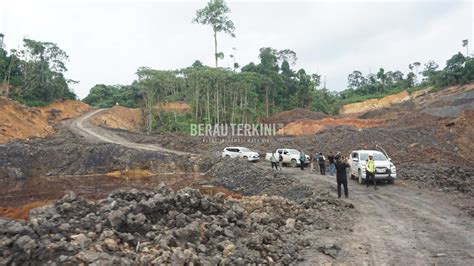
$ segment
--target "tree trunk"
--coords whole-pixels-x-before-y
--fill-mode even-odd
[[[265,86],[265,97],[266,113],[266,118],[270,117],[269,116],[269,100],[268,96],[269,98],[268,92],[269,94],[268,90],[268,86],[266,84]]]
[[[211,124],[210,115],[210,101],[209,90],[209,86],[210,86],[208,82],[207,87],[207,119],[208,117],[207,121],[208,119],[207,123],[210,124]]]
[[[217,69],[218,65],[218,59],[217,44],[217,32],[215,28],[214,30],[214,36],[215,52],[215,66]]]

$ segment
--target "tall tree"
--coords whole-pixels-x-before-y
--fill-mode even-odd
[[[214,39],[214,48],[215,63],[216,69],[218,66],[218,59],[223,57],[223,53],[218,51],[217,33],[222,32],[229,34],[233,37],[235,37],[234,33],[235,29],[233,21],[228,17],[228,13],[230,13],[230,9],[223,0],[210,0],[206,7],[197,11],[196,16],[193,20],[193,22],[205,25],[209,25],[212,27]]]

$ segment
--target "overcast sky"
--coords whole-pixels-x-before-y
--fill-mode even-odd
[[[418,61],[423,63],[432,59],[442,66],[449,57],[459,51],[465,53],[466,49],[461,46],[461,40],[469,39],[473,48],[473,5],[471,1],[346,1],[342,2],[326,1],[228,1],[228,5],[233,12],[229,15],[236,25],[236,38],[219,35],[219,50],[228,55],[235,46],[237,62],[244,65],[252,61],[258,63],[258,53],[260,47],[271,47],[279,50],[288,48],[296,52],[298,59],[295,69],[303,68],[309,73],[317,73],[326,77],[328,89],[338,91],[346,88],[348,73],[357,69],[364,73],[375,72],[382,66],[386,71],[396,69],[406,73],[409,63]],[[139,66],[146,66],[158,69],[174,69],[190,66],[196,59],[213,66],[213,42],[211,28],[191,23],[196,10],[203,7],[207,1],[7,1],[2,1],[0,8],[0,32],[5,34],[5,44],[7,49],[20,47],[24,37],[57,43],[69,56],[67,77],[81,82],[72,86],[79,98],[84,98],[95,84],[129,84],[136,78],[135,73]],[[227,57],[219,64],[223,66],[232,66],[231,58]]]

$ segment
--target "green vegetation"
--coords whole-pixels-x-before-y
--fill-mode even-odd
[[[447,86],[465,84],[474,81],[474,57],[466,57],[459,52],[447,60],[445,69],[438,70],[439,66],[435,61],[429,61],[424,64],[424,69],[420,71],[421,63],[415,62],[409,65],[410,72],[405,76],[401,71],[393,71],[385,72],[382,67],[376,74],[370,74],[365,76],[359,71],[353,71],[348,77],[348,89],[338,93],[343,103],[351,103],[373,98],[379,98],[405,90],[409,92],[431,86],[436,89],[440,89]]]
[[[3,81],[2,87],[4,87],[7,96],[31,106],[42,106],[47,104],[56,99],[75,99],[76,95],[69,89],[69,84],[76,82],[64,78],[64,74],[67,70],[65,63],[68,59],[68,55],[55,44],[50,42],[41,42],[28,39],[23,39],[23,49],[19,51],[13,50],[9,53],[0,47],[0,80]]]

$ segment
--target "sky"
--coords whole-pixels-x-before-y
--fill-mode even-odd
[[[224,67],[232,67],[233,61],[228,55],[233,53],[240,65],[259,62],[258,55],[260,47],[271,47],[278,50],[290,49],[296,52],[298,59],[294,69],[304,68],[307,73],[319,73],[326,82],[328,90],[339,91],[346,88],[348,74],[355,70],[367,73],[376,73],[378,69],[408,71],[408,64],[417,61],[423,63],[434,59],[441,67],[456,52],[466,53],[466,48],[462,46],[462,40],[469,39],[471,54],[474,48],[473,18],[474,6],[471,1],[339,1],[227,1],[236,29],[235,38],[222,34],[218,35],[219,50],[227,55],[219,64]],[[213,57],[214,45],[211,27],[191,23],[197,9],[205,7],[206,1],[159,1],[145,0],[127,1],[93,0],[53,1],[11,1],[3,0],[0,9],[0,33],[5,34],[4,43],[7,49],[20,49],[24,37],[36,40],[54,42],[69,55],[67,78],[80,81],[71,87],[80,98],[84,98],[95,84],[129,84],[136,79],[136,70],[143,66],[159,69],[177,69],[189,66],[197,59],[210,66],[214,65]]]

